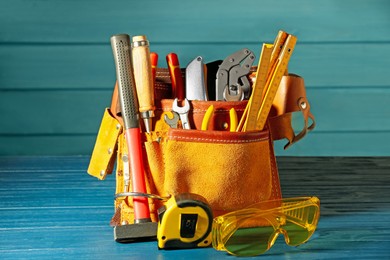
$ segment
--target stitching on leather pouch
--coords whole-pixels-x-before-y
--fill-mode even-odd
[[[279,194],[279,189],[276,188],[279,186],[276,180],[275,175],[275,168],[276,164],[275,160],[276,160],[275,158],[270,160],[271,168],[271,173],[272,183],[271,192],[273,199],[281,197],[280,192]],[[275,153],[271,150],[275,148],[272,145],[271,144],[270,147],[270,152],[273,153]],[[270,158],[272,158],[271,154],[270,153]]]
[[[195,110],[195,108],[192,110],[194,114],[196,113],[200,113],[202,114],[206,112],[207,110],[207,108],[205,109],[196,108]],[[219,109],[215,111],[214,110],[214,114],[225,114],[229,112],[229,110],[227,109],[223,110]],[[240,109],[241,108],[235,108],[236,112],[237,112],[241,111],[240,112],[245,110],[244,108]]]
[[[277,198],[279,196],[276,196],[276,186],[277,184],[275,180],[274,164],[271,160],[270,164],[271,162],[271,174],[272,182],[271,193],[273,198]]]
[[[164,91],[168,89],[169,87],[167,85],[163,84],[156,83],[155,86],[156,89],[164,90]]]
[[[168,76],[166,73],[162,72],[156,72],[156,77],[161,78],[170,78],[170,77],[169,73]]]
[[[259,138],[247,140],[229,140],[210,138],[202,138],[188,137],[184,137],[172,136],[171,134],[170,139],[170,140],[183,141],[189,141],[187,140],[194,141],[215,142],[220,143],[249,143],[263,141],[269,139],[267,138]]]

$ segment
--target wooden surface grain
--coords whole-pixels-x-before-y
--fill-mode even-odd
[[[83,156],[59,157],[0,157],[0,259],[195,259],[234,259],[225,253],[216,251],[211,248],[191,250],[158,250],[156,241],[127,244],[114,243],[112,228],[108,225],[114,210],[113,203],[115,188],[115,177],[110,175],[105,181],[99,181],[86,173],[89,157]],[[321,201],[321,218],[316,232],[306,244],[296,248],[285,245],[283,238],[279,237],[273,248],[264,255],[257,257],[263,259],[390,259],[390,228],[389,224],[390,212],[390,157],[371,158],[363,157],[278,157],[279,174],[284,197],[311,195],[318,196]]]
[[[183,68],[195,57],[201,55],[206,63],[225,57],[241,48],[250,48],[259,57],[262,42],[272,42],[279,30],[284,30],[297,36],[298,41],[289,65],[289,71],[304,77],[312,110],[317,119],[317,126],[313,135],[308,136],[308,141],[286,152],[280,147],[276,147],[276,154],[283,156],[390,156],[390,149],[386,142],[390,137],[390,108],[387,104],[390,99],[390,87],[388,77],[390,62],[390,2],[386,0],[331,0],[320,2],[306,0],[288,1],[247,0],[244,4],[226,0],[172,1],[129,1],[85,0],[81,1],[3,0],[0,4],[0,51],[0,155],[90,155],[103,111],[109,104],[115,80],[115,72],[109,38],[114,34],[147,35],[151,45],[151,50],[160,54],[159,67],[166,67],[165,55],[171,52],[177,53]]]

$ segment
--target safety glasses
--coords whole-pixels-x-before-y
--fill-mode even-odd
[[[270,249],[276,240],[279,234],[283,234],[285,238],[286,243],[291,246],[297,246],[304,243],[309,239],[316,229],[320,214],[320,200],[316,197],[298,197],[285,199],[260,202],[242,210],[235,211],[218,217],[214,218],[212,230],[212,244],[215,249],[225,251],[233,255],[240,256],[253,256],[261,254]]]

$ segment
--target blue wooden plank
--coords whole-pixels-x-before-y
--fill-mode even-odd
[[[61,91],[52,91],[27,91],[5,92],[0,98],[0,117],[3,121],[0,133],[13,135],[16,134],[35,134],[40,135],[45,134],[52,135],[69,134],[88,135],[93,133],[97,133],[105,108],[110,105],[111,99],[112,91],[89,90]]]
[[[75,156],[71,157],[67,156],[40,156],[38,160],[36,157],[25,156],[23,157],[5,156],[0,156],[0,173],[2,173],[1,178],[13,178],[12,175],[13,172],[18,172],[20,175],[22,171],[28,176],[31,171],[36,171],[49,172],[53,173],[57,171],[63,171],[74,172],[86,168],[89,162],[89,157],[83,156]],[[42,178],[42,175],[39,176]]]
[[[390,165],[389,158],[307,158],[279,157],[278,162],[282,189],[285,197],[310,194],[318,194],[321,200],[321,217],[317,230],[307,243],[296,248],[286,246],[281,235],[272,249],[258,258],[264,259],[327,259],[331,258],[354,259],[374,259],[390,257],[389,242],[390,231],[388,226],[389,206],[388,172]],[[38,208],[20,205],[8,205],[5,199],[0,200],[0,254],[2,259],[61,259],[66,258],[111,259],[166,259],[232,259],[229,255],[211,248],[187,250],[158,250],[156,241],[127,244],[114,243],[112,229],[108,224],[111,214],[103,199],[100,205],[85,205],[85,207],[68,207],[78,204],[79,197],[77,193],[68,192],[69,200],[57,206]],[[105,185],[106,181],[102,182],[94,179],[85,183],[87,176],[83,170],[89,157],[0,157],[0,190],[13,196],[14,201],[25,199],[20,192],[31,189],[33,183],[41,183],[41,188],[52,187],[52,189],[30,196],[30,203],[37,204],[51,198],[55,183],[73,188],[71,184],[83,186],[87,197],[90,192],[95,190],[95,184]],[[9,187],[13,176],[14,181],[23,180],[19,186]],[[107,181],[114,186],[112,179]],[[61,167],[67,168],[61,173]],[[353,181],[349,182],[348,177]]]
[[[298,143],[287,150],[282,149],[287,141],[279,141],[275,143],[275,151],[277,155],[284,156],[390,156],[390,148],[387,142],[383,141],[390,138],[390,131],[368,132],[320,132],[313,131]]]
[[[12,135],[0,136],[0,156],[9,155],[46,155],[44,156],[53,155],[90,155],[92,152],[96,138],[96,133],[91,135],[64,135],[58,134],[50,135],[46,134],[40,135]]]
[[[118,1],[114,4],[109,1],[30,1],[16,0],[11,2],[5,1],[0,2],[0,24],[8,24],[0,30],[2,42],[38,42],[42,43],[51,42],[81,42],[98,43],[105,42],[110,35],[116,32],[129,32],[133,34],[142,34],[146,32],[153,40],[163,42],[230,42],[253,41],[258,39],[269,40],[274,38],[274,33],[281,28],[302,36],[303,41],[327,42],[374,41],[390,41],[390,22],[388,15],[390,8],[389,2],[385,0],[346,0],[342,1],[330,0],[319,3],[308,0],[291,1],[283,0],[278,2],[249,0],[242,4],[232,1],[209,1],[205,0],[189,2],[177,1],[164,2],[158,1]],[[258,36],[254,32],[258,32]]]
[[[84,228],[97,227],[103,227],[108,225],[108,221],[112,216],[114,211],[112,206],[101,206],[69,207],[60,205],[62,207],[20,207],[20,206],[12,208],[4,207],[0,208],[2,217],[0,220],[0,229],[5,230],[31,230],[37,228],[43,229],[49,227],[67,226]],[[17,218],[18,222],[13,221]]]
[[[76,135],[90,137],[96,135],[101,121],[104,110],[110,103],[112,90],[96,90],[56,91],[47,90],[43,91],[6,91],[0,98],[0,118],[2,118],[2,126],[0,130],[0,134],[12,136],[17,135],[34,135],[38,137],[42,135]],[[315,115],[317,126],[314,132],[336,132],[373,131],[390,131],[390,108],[388,104],[390,97],[390,88],[382,88],[368,87],[355,89],[349,88],[307,88],[307,94],[313,115]],[[302,116],[297,112],[294,116],[294,127],[298,132],[302,127]]]
[[[105,38],[105,45],[0,45],[0,60],[5,61],[0,63],[0,89],[9,91],[19,89],[23,90],[30,89],[34,90],[43,89],[111,89],[115,78],[115,74],[112,53],[109,43],[109,38]],[[298,36],[298,42],[290,62],[289,68],[290,72],[298,74],[304,77],[308,86],[313,87],[388,87],[387,69],[390,65],[390,43],[356,43],[348,44],[302,43]],[[185,67],[194,57],[201,55],[208,62],[224,58],[230,54],[242,48],[250,48],[256,55],[255,65],[260,55],[261,45],[264,41],[209,44],[198,44],[194,43],[188,44],[155,44],[151,40],[151,50],[160,53],[159,67],[167,67],[165,57],[169,52],[176,52],[179,56],[181,66]]]

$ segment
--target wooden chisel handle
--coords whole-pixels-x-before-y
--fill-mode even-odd
[[[153,83],[152,68],[151,64],[150,55],[149,43],[146,36],[134,36],[132,39],[132,57],[134,73],[135,82],[136,86],[139,105],[139,111],[141,114],[141,116],[144,120],[146,131],[149,132],[151,131],[152,117],[154,117],[155,106],[154,103],[154,88]]]

